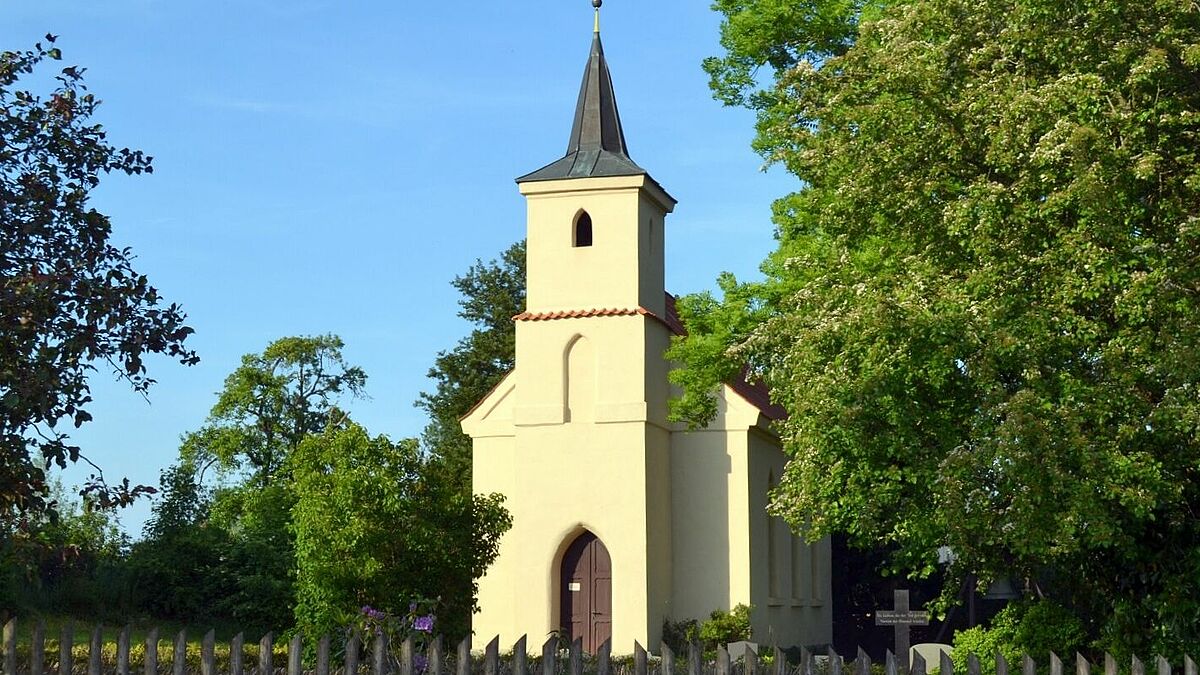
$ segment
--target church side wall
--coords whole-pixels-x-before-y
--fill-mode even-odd
[[[828,539],[810,545],[794,533],[782,519],[767,515],[768,491],[780,480],[786,459],[776,438],[755,429],[749,433],[749,469],[750,519],[753,579],[751,596],[753,600],[752,624],[755,640],[765,644],[776,644],[782,647],[822,645],[832,640],[832,616],[828,602],[830,561]]]
[[[740,602],[749,602],[749,534],[746,528],[746,487],[744,463],[746,455],[745,434],[710,428],[705,430],[673,433],[671,443],[671,465],[674,583],[671,620],[705,619],[713,609],[728,609]]]

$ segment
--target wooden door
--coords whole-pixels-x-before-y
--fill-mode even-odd
[[[561,626],[571,639],[582,638],[584,650],[593,655],[602,643],[611,637],[612,611],[611,557],[602,542],[591,533],[585,531],[570,545],[564,555],[561,568]]]

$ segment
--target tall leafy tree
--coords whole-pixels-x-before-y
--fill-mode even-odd
[[[292,451],[309,435],[321,432],[330,418],[341,416],[336,406],[340,396],[361,397],[367,376],[361,368],[349,365],[342,356],[343,341],[334,335],[283,338],[270,343],[262,353],[243,356],[241,365],[226,380],[205,426],[185,437],[181,454],[202,472],[214,465],[228,471],[242,471],[257,486],[270,485]]]
[[[286,627],[295,596],[295,548],[290,512],[297,499],[288,467],[292,456],[305,438],[321,433],[328,423],[341,424],[346,415],[337,407],[343,396],[362,397],[367,375],[361,368],[348,364],[342,355],[343,341],[335,335],[282,338],[271,343],[261,353],[244,355],[241,365],[228,377],[203,429],[187,435],[180,450],[183,463],[195,467],[199,477],[208,480],[214,467],[224,478],[215,491],[202,529],[221,532],[226,540],[219,571],[234,582],[220,600],[221,612],[242,624],[266,630]],[[191,546],[196,537],[189,535],[180,545]]]
[[[893,550],[896,569],[921,576],[932,569],[938,547],[949,546],[957,557],[951,572],[1019,576],[1085,618],[1091,638],[1112,649],[1173,653],[1200,641],[1200,520],[1200,321],[1200,14],[1195,3],[1110,0],[916,0],[876,3],[835,0],[718,0],[726,55],[706,61],[717,97],[758,111],[756,149],[800,178],[800,189],[775,204],[779,248],[764,262],[765,281],[747,284],[723,277],[724,297],[695,296],[679,303],[692,335],[671,352],[687,366],[674,377],[688,388],[675,413],[699,423],[712,416],[712,386],[748,361],[792,414],[781,430],[792,460],[772,503],[776,512],[817,536],[841,530],[861,545]]]
[[[297,543],[298,586],[296,616],[299,627],[318,633],[350,625],[364,605],[402,617],[412,602],[432,602],[438,617],[437,631],[452,637],[469,635],[477,580],[498,554],[499,538],[511,525],[511,519],[502,505],[502,495],[467,495],[420,450],[414,438],[395,443],[383,436],[372,437],[359,425],[347,424],[303,441],[292,463],[297,499],[293,512]]]
[[[429,413],[431,419],[422,436],[422,442],[426,449],[439,458],[456,483],[470,491],[471,442],[459,426],[459,419],[473,408],[515,366],[515,326],[511,318],[525,309],[525,241],[520,241],[507,248],[498,260],[478,261],[451,283],[461,294],[459,316],[473,324],[472,331],[451,350],[440,352],[428,375],[437,384],[433,393],[422,393],[416,404]]]
[[[44,97],[22,88],[21,81],[62,57],[50,34],[32,50],[0,52],[0,521],[10,521],[49,508],[46,467],[79,461],[82,449],[72,444],[63,426],[80,426],[91,419],[89,373],[106,366],[142,394],[153,384],[143,361],[146,354],[164,354],[190,365],[199,359],[184,343],[192,330],[185,325],[185,315],[177,305],[165,305],[154,286],[132,267],[132,251],[112,245],[110,219],[89,206],[90,193],[107,173],[151,173],[151,158],[138,151],[110,146],[103,128],[92,119],[100,102],[84,85],[82,67],[63,67],[54,77],[57,86]],[[107,484],[99,471],[84,488],[95,505],[126,504],[146,488]]]

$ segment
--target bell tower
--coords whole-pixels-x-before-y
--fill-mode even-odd
[[[545,167],[517,179],[520,190],[528,199],[528,310],[533,313],[610,308],[644,308],[662,316],[664,309],[664,280],[663,229],[665,216],[673,210],[675,202],[629,155],[597,23],[577,103],[566,155]]]

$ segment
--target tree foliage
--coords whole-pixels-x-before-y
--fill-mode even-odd
[[[434,393],[422,393],[416,404],[430,414],[430,422],[423,433],[422,441],[426,449],[440,459],[455,481],[469,493],[470,487],[471,441],[461,430],[459,420],[492,390],[515,365],[515,326],[511,318],[525,310],[525,241],[520,241],[506,249],[499,259],[485,263],[479,260],[451,283],[461,294],[459,316],[473,325],[472,331],[451,350],[440,352],[428,376],[437,383]]]
[[[131,250],[112,246],[110,219],[89,206],[89,195],[106,173],[151,173],[151,158],[139,151],[110,146],[103,128],[92,120],[100,101],[85,87],[82,67],[65,67],[55,77],[56,87],[45,97],[21,88],[20,81],[62,57],[50,34],[31,51],[0,53],[0,519],[7,520],[49,508],[46,467],[78,461],[82,455],[62,429],[64,423],[78,427],[91,419],[88,377],[99,366],[107,366],[139,392],[145,393],[153,383],[143,362],[146,354],[164,354],[190,365],[199,359],[183,344],[192,330],[184,324],[185,316],[177,305],[165,305],[146,277],[133,270]],[[109,487],[98,472],[84,490],[97,505],[125,504],[145,490],[122,484]]]
[[[127,537],[119,530],[113,511],[96,508],[67,489],[56,476],[50,482],[48,497],[54,505],[54,511],[33,514],[19,527],[6,525],[0,538],[0,615],[53,609],[62,612],[70,612],[108,618],[110,606],[120,603],[124,587],[120,581],[119,567],[128,547]]]
[[[298,450],[292,464],[297,501],[293,510],[298,571],[296,617],[299,626],[319,633],[352,624],[364,605],[399,617],[407,614],[410,603],[433,601],[443,631],[452,636],[468,636],[477,580],[498,554],[499,538],[511,525],[511,518],[502,506],[502,495],[467,495],[420,452],[415,438],[394,443],[384,436],[371,437],[361,426],[350,424],[307,439]]]
[[[227,601],[234,596],[237,570],[228,566],[232,541],[228,533],[210,521],[212,490],[198,482],[196,468],[185,460],[163,470],[160,475],[160,490],[143,531],[143,538],[132,547],[127,566],[133,585],[131,606],[144,615],[185,622],[218,621],[233,614]]]
[[[850,0],[719,0],[726,56],[706,61],[717,97],[758,111],[756,149],[800,178],[802,188],[774,205],[779,247],[764,263],[765,281],[747,284],[723,278],[724,299],[701,295],[679,303],[691,335],[671,352],[687,366],[674,377],[689,388],[675,413],[699,423],[711,417],[713,386],[748,361],[792,414],[782,430],[791,461],[773,501],[774,511],[816,536],[843,530],[862,546],[893,549],[896,570],[927,575],[941,545],[954,549],[956,574],[1015,575],[1029,580],[1086,619],[1091,638],[1110,649],[1172,652],[1200,641],[1200,527],[1193,515],[1200,501],[1200,190],[1200,9],[1195,2],[1099,0],[914,0],[873,4]]]
[[[360,368],[349,365],[342,356],[343,341],[335,335],[281,338],[271,343],[262,353],[243,356],[241,365],[226,380],[205,426],[185,438],[181,454],[202,472],[214,463],[226,471],[245,471],[250,482],[258,486],[270,485],[290,454],[307,436],[321,432],[332,416],[340,417],[336,405],[341,395],[362,396],[367,374]]]

